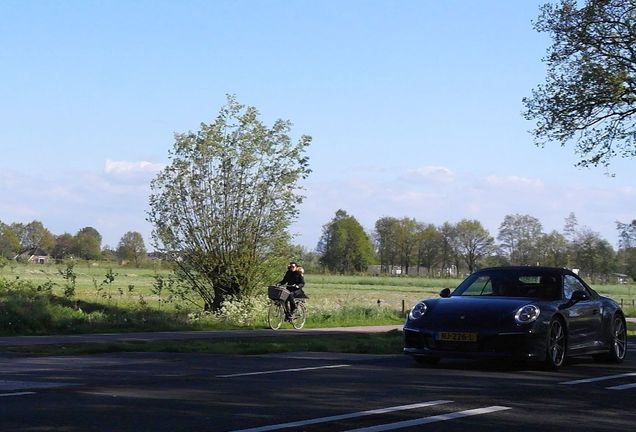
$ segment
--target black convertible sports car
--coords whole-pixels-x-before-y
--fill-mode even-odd
[[[404,327],[405,353],[413,356],[419,363],[434,364],[444,357],[512,357],[543,362],[550,369],[556,369],[564,364],[569,356],[593,355],[596,360],[621,362],[626,354],[626,324],[623,312],[616,302],[600,295],[587,285],[578,275],[567,269],[544,267],[496,267],[477,271],[469,276],[453,291],[447,288],[441,291],[440,298],[422,300],[414,306],[407,316]]]

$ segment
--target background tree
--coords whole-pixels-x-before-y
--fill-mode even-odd
[[[499,232],[497,238],[500,243],[500,249],[504,251],[508,257],[510,265],[535,265],[539,259],[538,242],[542,235],[542,226],[538,219],[529,215],[524,215],[516,214],[514,215],[506,215],[499,228]]]
[[[556,231],[552,231],[551,233],[541,235],[538,240],[537,247],[539,254],[539,259],[538,261],[541,265],[557,267],[566,267],[568,262],[569,243],[565,237],[560,233]]]
[[[72,255],[76,249],[76,239],[72,234],[68,233],[64,233],[55,237],[55,243],[51,254],[53,258],[58,259],[64,259]]]
[[[569,241],[572,242],[576,239],[578,227],[578,222],[575,215],[572,211],[567,218],[565,218],[563,233],[564,237]]]
[[[177,265],[176,276],[185,285],[187,298],[195,302],[199,298],[203,300],[205,309],[218,310],[227,296],[247,295],[280,277],[290,238],[288,227],[298,214],[298,205],[303,198],[299,184],[310,172],[307,158],[304,154],[312,139],[308,136],[302,136],[295,145],[289,135],[292,126],[289,121],[277,120],[270,128],[261,122],[257,109],[239,104],[234,97],[228,96],[226,105],[222,107],[216,119],[210,124],[202,123],[198,132],[175,134],[175,143],[170,155],[171,163],[151,182],[150,210],[147,218],[153,225],[153,242],[156,250],[169,256]]]
[[[380,272],[390,272],[394,266],[398,265],[399,259],[399,252],[397,247],[396,236],[397,226],[399,222],[397,218],[391,217],[382,217],[376,221],[375,225],[374,236],[375,244],[380,265]]]
[[[345,211],[340,209],[336,212],[335,216],[330,222],[323,226],[323,233],[318,246],[317,250],[320,255],[320,260],[321,264],[327,267],[330,271],[340,273],[349,273],[366,271],[373,258],[373,250],[371,241],[360,224],[353,216],[349,216]]]
[[[292,245],[288,250],[288,261],[294,261],[304,268],[306,273],[315,273],[319,272],[321,268],[320,261],[320,257],[318,253],[312,250],[309,250],[303,246],[299,245]]]
[[[557,4],[545,4],[535,24],[536,31],[550,33],[553,42],[546,59],[548,70],[545,84],[533,90],[531,98],[524,98],[525,118],[537,121],[533,133],[538,146],[553,141],[558,142],[563,146],[573,141],[580,160],[577,165],[583,166],[598,165],[608,166],[613,156],[632,157],[636,155],[636,56],[634,49],[636,42],[636,0],[563,0]]]
[[[11,227],[0,222],[0,256],[8,259],[12,259],[20,252],[21,246],[20,242],[17,235]]]
[[[115,249],[110,246],[110,245],[107,244],[102,247],[101,254],[101,259],[105,261],[108,261],[115,262],[119,260],[119,258]]]
[[[409,274],[409,268],[412,262],[416,260],[418,237],[418,227],[416,219],[404,217],[397,222],[395,234],[395,240],[399,258],[399,264],[405,276]]]
[[[456,276],[459,274],[460,262],[460,255],[457,242],[457,229],[456,225],[446,222],[439,227],[439,231],[441,238],[440,262],[443,276]],[[453,275],[453,269],[454,267],[454,274]]]
[[[434,224],[418,224],[417,245],[417,257],[418,275],[420,266],[427,268],[426,269],[428,277],[433,275],[433,269],[438,265],[440,256],[442,251],[442,245],[443,241],[442,236]]]
[[[618,232],[619,236],[619,248],[636,248],[636,220],[634,220],[630,223],[616,222]]]
[[[134,263],[137,268],[146,258],[146,249],[143,237],[139,232],[132,231],[128,231],[121,238],[117,248],[117,256],[122,261],[129,261]]]
[[[630,223],[616,222],[619,238],[618,264],[621,272],[629,275],[632,279],[636,280],[636,220],[634,220]]]
[[[579,231],[577,238],[573,244],[573,249],[575,260],[574,265],[581,270],[581,273],[595,280],[600,276],[607,276],[610,272],[615,271],[613,263],[615,262],[615,252],[609,243],[598,234],[588,228],[584,228]]]
[[[39,221],[35,220],[27,224],[17,223],[12,224],[11,227],[19,239],[23,251],[24,250],[38,248],[47,253],[51,253],[55,242],[53,234]]]
[[[483,227],[479,221],[463,219],[456,226],[456,245],[458,253],[463,259],[468,267],[469,274],[473,272],[481,259],[491,253],[494,247],[494,240],[487,230]]]
[[[102,235],[94,228],[89,226],[81,229],[75,234],[75,247],[73,252],[77,257],[88,260],[96,260],[100,258],[101,252],[101,247]]]

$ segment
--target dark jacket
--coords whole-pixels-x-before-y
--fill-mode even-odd
[[[288,270],[285,274],[283,279],[279,283],[279,285],[297,285],[299,290],[304,287],[305,283],[303,275],[300,272]]]

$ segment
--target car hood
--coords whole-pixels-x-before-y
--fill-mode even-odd
[[[454,297],[433,299],[424,301],[428,307],[426,314],[421,318],[413,321],[450,329],[476,329],[499,328],[507,326],[516,326],[514,319],[515,312],[522,306],[533,303],[532,299],[524,298],[472,297],[463,297],[458,296]]]

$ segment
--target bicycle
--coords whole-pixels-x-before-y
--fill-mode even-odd
[[[296,329],[302,329],[305,324],[307,311],[306,310],[305,299],[301,298],[295,298],[294,300],[296,308],[292,314],[286,319],[286,301],[289,296],[290,292],[287,288],[283,286],[274,285],[268,287],[268,296],[270,300],[270,304],[268,310],[268,323],[271,329],[275,330],[279,329],[284,321],[287,320]]]

